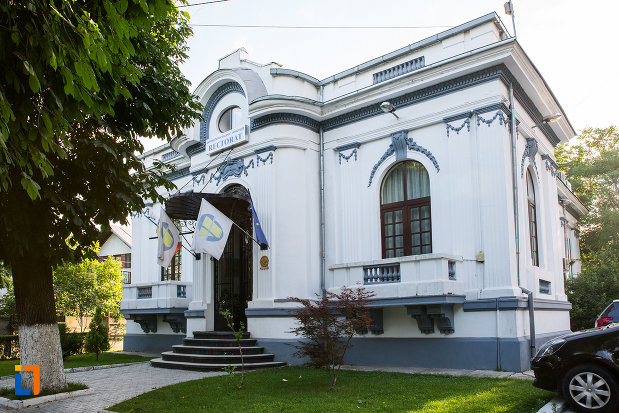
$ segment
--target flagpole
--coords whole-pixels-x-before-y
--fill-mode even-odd
[[[233,224],[238,228],[245,234],[255,242],[258,246],[262,247],[262,245],[251,235],[236,223],[237,222],[232,221]]]

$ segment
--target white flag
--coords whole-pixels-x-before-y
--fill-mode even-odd
[[[194,252],[206,252],[218,260],[220,259],[226,244],[233,222],[227,217],[204,199],[202,199],[200,210],[197,219],[197,223],[194,235],[193,248]]]
[[[181,247],[180,235],[178,230],[170,218],[168,217],[163,208],[161,208],[159,222],[157,227],[158,241],[158,248],[157,261],[160,266],[167,267],[176,253]]]

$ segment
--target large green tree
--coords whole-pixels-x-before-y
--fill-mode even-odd
[[[560,145],[556,147],[555,152],[560,169],[566,172],[574,192],[589,209],[590,213],[581,220],[581,238],[582,273],[576,278],[566,281],[566,292],[573,305],[571,315],[572,329],[577,330],[593,327],[596,316],[614,299],[619,298],[619,131],[615,125],[607,128],[587,128],[582,131],[577,144],[570,145]]]
[[[81,332],[86,326],[84,322],[86,317],[93,316],[97,307],[106,314],[110,313],[118,314],[120,309],[120,302],[122,298],[122,282],[123,278],[121,265],[118,260],[111,256],[102,261],[95,258],[86,257],[77,262],[64,262],[53,270],[54,287],[56,307],[58,312],[68,316],[77,317]]]
[[[130,211],[143,209],[145,199],[160,199],[155,188],[171,186],[163,177],[163,171],[148,174],[135,154],[144,151],[139,136],[169,139],[199,117],[200,105],[188,89],[188,82],[177,67],[186,57],[186,38],[191,34],[186,14],[180,13],[171,0],[9,0],[0,3],[0,62],[4,70],[0,74],[0,223],[6,236],[0,238],[0,258],[11,267],[19,322],[21,363],[41,365],[41,388],[56,389],[66,386],[56,322],[51,268],[73,253],[65,241],[70,236],[81,245],[88,245],[99,232],[98,226],[106,227],[110,221],[124,222]]]

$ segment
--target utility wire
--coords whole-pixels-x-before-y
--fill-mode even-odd
[[[197,27],[210,27],[233,28],[259,28],[282,29],[322,29],[320,30],[329,29],[353,29],[357,30],[376,29],[387,29],[391,30],[396,29],[419,29],[442,28],[450,28],[455,26],[436,25],[426,26],[295,26],[273,25],[243,25],[221,24],[190,24],[190,26]]]
[[[199,3],[182,5],[178,5],[177,8],[189,7],[205,5],[216,3],[226,2],[230,0],[211,0],[213,1],[208,1]]]

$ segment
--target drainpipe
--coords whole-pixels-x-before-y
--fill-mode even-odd
[[[324,132],[321,124],[319,131],[319,191],[320,227],[320,289],[322,298],[326,298],[326,274],[325,233],[325,211],[324,188],[325,175],[324,168]],[[323,84],[320,87],[320,102],[323,102],[324,98],[323,93]]]
[[[513,85],[510,82],[509,92],[511,119],[511,125],[510,129],[512,148],[511,147],[512,164],[513,198],[514,218],[515,240],[517,281],[518,285],[522,292],[528,295],[528,307],[530,327],[530,355],[532,359],[535,356],[536,352],[534,319],[534,309],[533,292],[521,286],[520,267],[519,227],[518,189],[517,145],[516,119],[515,112]]]

